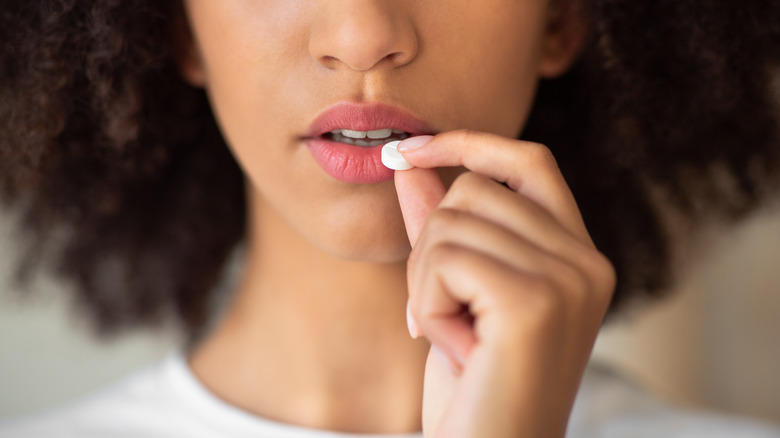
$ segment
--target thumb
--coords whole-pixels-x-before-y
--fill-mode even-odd
[[[436,208],[444,197],[446,190],[442,181],[435,169],[414,168],[395,172],[395,185],[405,225],[410,244],[414,246],[429,214]]]

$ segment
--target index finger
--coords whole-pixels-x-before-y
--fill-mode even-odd
[[[512,190],[530,199],[548,211],[568,230],[576,236],[583,237],[590,241],[574,197],[564,179],[550,150],[541,144],[502,137],[498,135],[464,130],[439,134],[428,142],[415,142],[415,136],[400,143],[398,148],[409,163],[415,166],[425,168],[461,166],[505,184]]]

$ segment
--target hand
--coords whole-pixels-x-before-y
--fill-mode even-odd
[[[563,437],[575,395],[614,288],[615,276],[611,263],[593,246],[573,197],[549,150],[541,145],[482,133],[455,131],[431,137],[407,139],[405,145],[428,143],[403,153],[406,159],[418,168],[396,172],[395,182],[412,249],[408,264],[410,324],[433,344],[426,367],[423,418],[425,437],[449,438],[474,437]],[[462,166],[466,168],[447,192],[434,167]]]

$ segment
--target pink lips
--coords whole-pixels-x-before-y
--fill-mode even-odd
[[[398,108],[386,104],[370,103],[340,102],[330,107],[320,114],[309,127],[305,140],[314,159],[328,175],[343,182],[365,184],[392,181],[394,171],[385,167],[381,162],[381,146],[365,147],[335,142],[323,137],[326,133],[339,129],[366,131],[382,129],[393,129],[405,131],[413,135],[432,134],[432,130],[427,124]]]

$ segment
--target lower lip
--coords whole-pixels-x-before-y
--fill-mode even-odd
[[[394,171],[384,166],[381,161],[381,150],[382,146],[364,147],[335,142],[321,138],[307,139],[309,149],[315,160],[326,173],[337,180],[348,183],[366,184],[387,182],[393,180]]]

